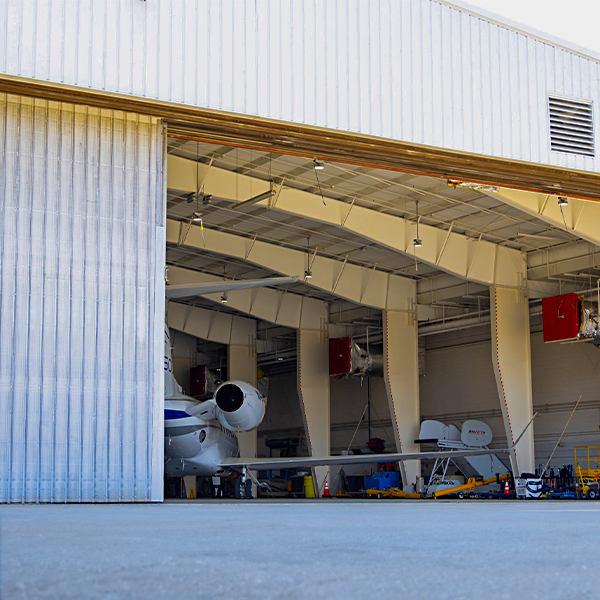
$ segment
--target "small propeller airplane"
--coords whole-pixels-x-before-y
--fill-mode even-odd
[[[236,433],[251,431],[257,428],[264,418],[267,400],[256,388],[244,381],[227,381],[217,386],[213,398],[201,402],[183,393],[173,374],[169,330],[165,324],[164,358],[165,378],[165,399],[164,412],[165,434],[165,474],[171,476],[197,475],[210,476],[229,471],[242,472],[244,482],[247,475],[257,483],[250,470],[344,465],[396,461],[454,458],[483,455],[496,455],[511,454],[537,415],[536,413],[512,445],[499,449],[476,447],[455,450],[337,456],[264,458],[238,457],[239,448]],[[183,298],[212,293],[276,285],[298,281],[298,277],[286,278],[272,278],[191,285],[168,286],[166,293],[168,299]]]

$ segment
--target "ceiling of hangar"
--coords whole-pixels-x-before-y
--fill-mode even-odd
[[[471,189],[451,186],[444,179],[331,162],[317,174],[311,161],[303,157],[277,154],[175,138],[169,138],[168,153],[217,167],[266,181],[285,182],[285,186],[298,189],[329,198],[359,205],[380,212],[415,220],[418,199],[420,222],[446,229],[453,223],[453,231],[472,237],[482,236],[484,240],[525,251],[548,248],[575,239],[570,233],[556,228],[505,204],[500,200]],[[262,233],[275,240],[280,239],[306,247],[306,237],[326,236],[332,253],[340,255],[351,249],[362,250],[365,245],[358,241],[346,238],[336,227],[323,227],[315,221],[302,220],[273,212],[266,219],[263,208],[255,207],[250,213],[250,206],[243,212],[229,208],[223,199],[214,199],[213,205],[202,209],[212,225],[236,227],[245,233]],[[185,205],[185,198],[170,189],[169,198],[169,212],[182,218],[194,211]],[[272,230],[281,223],[286,225],[286,233],[277,234]],[[412,259],[407,258],[401,268],[415,263]],[[250,216],[253,223],[242,224]],[[217,216],[213,214],[216,209],[221,213]],[[341,245],[335,248],[335,240]]]
[[[168,141],[168,154],[260,180],[274,182],[323,197],[324,204],[331,199],[417,222],[417,200],[419,223],[459,234],[472,239],[480,239],[535,256],[537,281],[541,280],[539,265],[554,260],[551,254],[582,244],[581,240],[570,232],[554,226],[505,203],[501,199],[473,189],[449,185],[445,179],[327,161],[325,169],[317,172],[311,160],[304,157],[278,154],[172,137]],[[253,204],[240,207],[238,202],[248,198],[211,198],[209,203],[196,206],[196,200],[189,202],[189,194],[171,188],[167,190],[168,217],[188,223],[194,211],[200,210],[206,227],[304,252],[317,250],[318,255],[418,280],[419,303],[434,282],[454,280],[457,287],[456,296],[445,295],[446,306],[472,307],[475,295],[478,305],[487,292],[479,288],[472,294],[469,287],[459,286],[463,281],[427,264],[372,241],[366,241],[341,227]],[[167,263],[227,278],[254,278],[270,276],[276,273],[240,259],[169,244],[167,251]],[[587,288],[600,274],[593,259],[586,267],[574,272],[557,273],[548,268],[547,282],[570,281]],[[356,307],[331,294],[299,282],[286,287],[292,292],[325,301],[342,312]],[[590,254],[599,249],[590,245]]]

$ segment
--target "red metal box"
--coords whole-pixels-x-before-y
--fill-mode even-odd
[[[551,342],[571,339],[576,338],[580,328],[580,304],[579,299],[576,293],[571,293],[542,299],[543,332],[544,342]]]
[[[329,375],[338,375],[350,373],[351,369],[351,338],[347,337],[346,338],[334,339],[329,340]]]
[[[205,366],[197,366],[190,369],[190,395],[194,397],[204,395],[206,392],[206,383]]]

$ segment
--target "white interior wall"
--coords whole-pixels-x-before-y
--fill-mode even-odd
[[[269,377],[269,393],[265,417],[258,430],[258,437],[257,456],[269,456],[269,449],[265,444],[265,440],[274,437],[304,437],[304,429],[297,388],[297,378],[295,372]],[[303,455],[308,455],[306,444],[301,450]],[[276,456],[278,451],[274,451]]]
[[[573,446],[578,445],[600,445],[600,395],[598,381],[600,374],[600,350],[589,343],[567,344],[553,343],[544,345],[542,333],[532,335],[531,342],[532,350],[533,398],[534,410],[541,413],[535,420],[535,437],[536,465],[541,462],[545,463],[567,421],[572,410],[580,395],[581,401],[563,438],[564,446],[558,448],[550,465],[555,467],[573,463]]]
[[[331,398],[330,404],[331,426],[331,452],[337,454],[346,449],[351,442],[351,448],[359,448],[366,452],[368,439],[367,411],[360,420],[367,402],[367,389],[370,384],[371,398],[371,437],[379,437],[385,441],[387,450],[394,450],[394,438],[385,386],[382,378],[371,378],[370,383],[350,378],[337,379],[331,378],[330,382]],[[270,377],[269,386],[269,399],[265,418],[259,430],[259,442],[258,449],[259,455],[269,456],[269,450],[265,444],[265,439],[304,436],[304,432],[295,381],[295,372]],[[352,443],[352,438],[360,421],[360,425]],[[305,445],[300,452],[307,455]]]
[[[482,411],[499,408],[498,396],[492,368],[491,343],[486,341],[464,346],[447,348],[442,350],[427,350],[425,355],[426,373],[420,380],[421,402],[421,413],[425,415],[440,415]],[[498,431],[495,435],[503,435],[502,431]]]
[[[338,380],[331,378],[331,417],[332,429],[331,440],[332,452],[339,453],[340,450],[346,450],[349,446],[367,451],[367,444],[369,440],[368,427],[368,408],[365,412],[369,395],[371,399],[371,438],[377,437],[384,440],[387,451],[395,451],[394,431],[390,418],[389,405],[383,378],[375,377],[363,380],[351,378],[343,378]]]

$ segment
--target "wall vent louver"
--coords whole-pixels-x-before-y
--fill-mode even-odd
[[[590,101],[549,96],[549,105],[551,150],[556,151],[588,156],[594,156],[594,138],[592,104]]]

